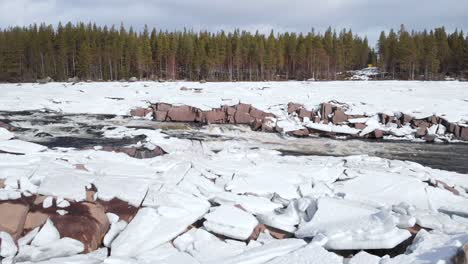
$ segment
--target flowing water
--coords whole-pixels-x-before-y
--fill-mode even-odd
[[[468,143],[436,143],[432,144],[403,141],[381,140],[344,140],[314,137],[304,138],[285,137],[278,134],[271,133],[253,132],[248,128],[242,126],[222,125],[201,126],[192,124],[170,123],[163,123],[144,120],[138,120],[128,117],[108,115],[65,115],[53,112],[0,112],[0,121],[11,124],[17,128],[14,132],[17,138],[51,147],[67,147],[82,148],[103,145],[123,146],[135,143],[144,139],[144,136],[120,139],[109,138],[103,137],[103,131],[121,126],[132,128],[161,129],[170,136],[200,141],[209,144],[230,141],[247,141],[253,147],[263,147],[280,151],[284,155],[313,155],[330,156],[366,155],[392,159],[413,161],[429,167],[468,174]]]

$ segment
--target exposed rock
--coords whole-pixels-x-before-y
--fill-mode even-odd
[[[207,81],[203,79],[199,81],[201,82],[200,83],[204,84],[204,83],[208,82]]]
[[[172,105],[165,103],[157,103],[155,106],[155,110],[163,111],[167,111],[166,112],[170,110],[172,107]]]
[[[361,130],[366,128],[368,126],[366,124],[362,123],[355,123],[354,126],[356,129],[361,129]]]
[[[427,128],[425,127],[418,127],[416,131],[416,136],[418,137],[422,137],[426,135],[427,133]]]
[[[137,108],[130,111],[130,113],[131,116],[141,117],[145,117],[146,116],[153,111],[151,110],[153,109],[147,108]]]
[[[13,131],[14,129],[14,128],[11,124],[0,121],[0,128],[4,128],[9,131]]]
[[[103,207],[92,203],[85,202],[81,203],[74,203],[65,209],[69,212],[65,215],[50,215],[50,218],[59,232],[61,237],[69,237],[82,242],[85,246],[85,252],[90,252],[99,248],[106,233],[109,228],[109,222]]]
[[[127,81],[132,82],[137,82],[138,80],[138,78],[134,77],[132,77]]]
[[[165,121],[167,117],[167,111],[161,111],[157,110],[156,112],[155,110],[154,117],[156,121]]]
[[[424,140],[427,142],[434,142],[437,137],[435,134],[428,134],[424,136]]]
[[[105,151],[112,151],[122,153],[124,153],[131,157],[139,159],[145,159],[152,158],[166,154],[166,153],[163,149],[158,146],[157,146],[153,149],[152,150],[145,147],[114,147],[107,146],[103,147],[104,152]]]
[[[328,103],[322,103],[321,105],[321,109],[320,111],[322,120],[328,120],[329,116],[332,112],[333,111],[333,107],[332,104]]]
[[[234,120],[236,124],[251,124],[255,119],[247,112],[239,111],[238,109],[234,115]]]
[[[222,109],[214,109],[214,110],[202,112],[202,122],[204,122],[210,124],[222,124],[226,122],[227,118],[226,112],[221,110]]]
[[[338,110],[334,112],[334,116],[332,118],[332,122],[335,124],[340,124],[348,121],[348,118],[344,111],[340,110]]]
[[[250,111],[251,106],[252,105],[248,104],[239,103],[239,104],[235,106],[235,107],[237,111],[238,112],[249,113]]]
[[[5,179],[0,179],[0,189],[3,189],[5,187],[4,180]]]
[[[289,102],[291,103],[288,103],[288,114],[292,114],[292,113],[296,112],[302,108],[304,107],[300,104],[294,103]]]
[[[381,130],[377,129],[373,132],[375,138],[378,139],[379,139],[383,138],[384,134],[385,133]]]
[[[305,137],[309,135],[309,130],[304,128],[305,129],[296,130],[288,132],[287,134],[292,136],[301,137]]]
[[[197,118],[197,114],[194,108],[189,106],[176,106],[178,107],[174,107],[170,108],[167,114],[167,118],[169,121],[188,122],[195,122]]]
[[[300,118],[304,118],[306,117],[310,119],[312,119],[313,115],[313,112],[311,111],[306,110],[305,108],[301,108],[300,110],[299,108],[299,112],[298,114]]]
[[[116,198],[113,199],[109,201],[98,200],[97,203],[103,206],[106,213],[112,213],[118,215],[120,219],[124,220],[128,223],[132,220],[137,213],[138,212],[138,208],[131,205],[126,202]]]
[[[13,201],[0,201],[0,230],[9,233],[16,241],[20,237],[23,231],[29,209],[29,205],[20,200]]]
[[[379,115],[381,123],[384,124],[390,123],[393,119],[395,117],[382,113],[379,114]]]
[[[468,127],[461,127],[460,130],[460,135],[459,137],[463,140],[468,141]]]
[[[255,118],[260,119],[264,118],[265,114],[266,113],[253,107],[251,108],[249,113],[251,117]]]
[[[413,127],[417,128],[419,127],[424,128],[428,128],[432,125],[430,123],[425,120],[415,119],[413,119],[412,124],[413,122]]]
[[[466,244],[460,248],[456,256],[454,257],[453,262],[455,264],[468,264],[468,244]]]
[[[439,118],[437,116],[433,115],[433,116],[427,118],[427,121],[433,124],[438,124],[439,122]]]
[[[400,119],[401,123],[403,124],[407,124],[411,123],[411,122],[413,119],[413,117],[409,115],[405,114],[402,114],[401,118]]]

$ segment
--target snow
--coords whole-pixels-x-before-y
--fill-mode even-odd
[[[243,240],[247,239],[252,233],[252,232],[258,223],[257,219],[249,213],[246,212],[234,206],[228,205],[222,205],[216,208],[212,208],[214,210],[203,217],[207,220],[204,223],[205,228],[210,231],[228,237],[236,239]]]
[[[6,136],[5,130],[0,130],[0,150],[23,155],[0,153],[0,181],[4,188],[0,189],[0,200],[11,200],[38,194],[48,197],[39,205],[59,213],[66,214],[72,202],[86,201],[86,188],[97,187],[95,198],[107,201],[116,198],[140,208],[129,224],[114,214],[108,213],[110,228],[104,237],[103,248],[90,254],[82,254],[85,245],[70,238],[62,238],[49,218],[42,228],[35,229],[18,240],[16,257],[15,244],[1,232],[0,254],[4,262],[45,263],[135,263],[139,264],[168,263],[333,263],[434,263],[440,260],[449,262],[460,246],[468,241],[468,176],[464,174],[433,169],[411,162],[385,159],[361,155],[352,156],[342,155],[340,142],[328,140],[309,145],[298,139],[257,132],[238,126],[207,126],[203,128],[186,128],[193,132],[201,132],[214,137],[209,139],[185,139],[185,129],[179,131],[181,138],[170,137],[168,131],[120,127],[102,130],[105,137],[117,139],[142,135],[148,136],[138,146],[163,147],[169,154],[145,160],[134,159],[124,154],[100,151],[98,147],[88,150],[66,149],[50,149]],[[345,134],[367,134],[377,129],[388,131],[395,137],[409,137],[411,127],[385,126],[378,123],[376,112],[392,114],[399,111],[421,117],[429,116],[435,113],[453,121],[467,121],[468,102],[456,98],[466,98],[467,85],[463,83],[403,82],[349,82],[219,83],[195,84],[202,87],[202,93],[179,92],[179,86],[192,86],[196,83],[86,83],[63,87],[55,83],[38,86],[29,83],[11,90],[8,84],[1,84],[0,110],[21,110],[45,108],[71,113],[127,114],[135,106],[147,106],[147,102],[163,102],[192,105],[206,110],[225,104],[247,103],[278,116],[278,125],[285,131],[306,126],[319,130]],[[286,116],[287,102],[303,103],[308,110],[330,100],[348,104],[347,114],[365,114],[371,117],[351,119],[349,123],[364,123],[368,126],[362,131],[343,126],[310,123]],[[416,225],[434,230],[430,232],[421,230],[407,252],[394,258],[373,256],[363,251],[346,260],[331,251],[340,250],[391,249],[411,236],[407,229]],[[284,155],[278,149],[295,149],[313,152],[315,147],[329,149],[338,156]],[[282,231],[296,237],[289,239],[274,239]],[[435,125],[429,133],[442,134],[444,127]],[[258,231],[258,238],[247,241],[251,234]],[[110,96],[125,98],[118,101],[103,98]],[[259,85],[271,87],[263,90],[255,89]],[[111,256],[107,257],[107,248],[111,249]],[[15,98],[22,95],[22,102]]]
[[[302,223],[296,233],[296,237],[312,237],[318,234],[323,234],[329,239],[325,246],[328,249],[340,250],[365,249],[392,248],[411,236],[409,231],[397,228],[392,217],[389,213],[358,202],[328,198],[319,198],[317,205],[317,210],[310,221]]]
[[[249,82],[221,83],[211,82],[202,84],[193,82],[168,82],[164,83],[148,82],[123,83],[117,82],[91,83],[80,83],[73,86],[67,83],[49,83],[44,85],[32,84],[24,84],[19,87],[13,84],[1,84],[0,110],[13,111],[47,109],[71,113],[115,114],[120,115],[128,114],[130,110],[136,107],[147,106],[147,102],[161,102],[190,105],[206,110],[226,104],[249,103],[262,110],[279,114],[283,113],[279,106],[284,107],[289,101],[304,104],[307,109],[316,108],[318,104],[334,100],[340,102],[345,103],[350,107],[346,113],[371,115],[389,110],[403,112],[421,119],[435,114],[446,117],[450,122],[468,121],[468,102],[462,99],[467,97],[467,84],[462,82],[381,81],[373,82],[263,82],[255,83]],[[190,87],[197,87],[203,90],[199,93],[180,91],[181,86]],[[118,97],[124,100],[112,100],[108,97]],[[267,89],[258,89],[263,87],[270,87]]]
[[[202,217],[205,211],[198,211],[176,210],[176,208],[166,208],[171,213],[160,214],[157,209],[149,208],[143,208],[138,211],[136,216],[112,243],[111,246],[113,256],[136,256],[144,252],[155,248],[175,238],[186,230],[187,227]]]
[[[0,256],[5,258],[12,257],[16,254],[18,249],[12,237],[8,233],[0,231]]]
[[[6,141],[0,141],[0,151],[17,154],[25,154],[43,151],[47,149],[47,147],[37,144],[19,140],[10,140]]]
[[[322,247],[312,243],[307,246],[283,256],[274,259],[265,263],[270,264],[286,264],[290,263],[303,264],[321,264],[325,263],[330,264],[343,264],[343,257],[339,256],[334,253],[329,252]]]
[[[0,128],[0,141],[4,141],[12,139],[14,136],[15,135],[6,129],[1,127]]]

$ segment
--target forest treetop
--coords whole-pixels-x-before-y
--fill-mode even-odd
[[[141,32],[122,26],[98,26],[92,23],[60,24],[56,27],[44,24],[35,24],[25,27],[10,27],[0,31],[0,81],[25,82],[49,76],[56,80],[64,80],[76,76],[82,79],[101,80],[114,80],[127,79],[133,76],[143,79],[174,79],[226,81],[294,80],[302,80],[312,78],[322,80],[342,79],[346,71],[360,69],[370,64],[377,66],[385,73],[381,78],[392,79],[413,79],[436,80],[448,75],[461,78],[468,73],[468,39],[462,31],[447,32],[444,27],[421,31],[409,31],[402,25],[398,31],[393,30],[382,32],[375,48],[369,46],[367,38],[353,34],[351,29],[334,30],[330,28],[323,33],[318,33],[313,30],[307,33],[297,33],[291,32],[263,34],[237,30],[230,32],[220,31],[213,33],[207,31],[195,32],[193,30],[167,31],[150,30],[146,25]]]

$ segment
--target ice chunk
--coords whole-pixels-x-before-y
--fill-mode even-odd
[[[221,261],[205,262],[208,264],[222,263],[225,264],[236,264],[240,263],[247,264],[257,264],[264,263],[277,257],[285,255],[298,249],[305,246],[306,242],[300,239],[284,239],[282,240],[274,240],[264,245],[259,247],[255,247],[233,257],[229,257]]]
[[[0,141],[0,150],[5,152],[19,154],[26,154],[40,152],[44,151],[48,148],[47,147],[37,144],[19,140],[10,140],[6,141]]]
[[[311,264],[325,264],[323,263],[332,264],[343,264],[343,257],[336,255],[335,253],[329,252],[322,247],[314,244],[310,244],[305,247],[299,249],[283,256],[274,259],[265,263],[270,264],[286,264],[290,263]]]
[[[364,251],[361,251],[355,255],[349,260],[348,264],[379,264],[381,259],[380,257],[373,255],[370,254]]]
[[[188,226],[201,218],[206,211],[189,211],[177,208],[177,213],[162,215],[158,213],[158,210],[151,208],[141,208],[135,217],[111,244],[112,255],[117,256],[137,256],[146,251],[151,250],[173,239],[185,231]]]
[[[232,238],[243,240],[247,239],[251,235],[253,230],[258,224],[257,219],[249,213],[242,210],[234,206],[228,205],[221,205],[208,214],[204,216],[206,220],[204,223],[204,225],[208,230],[213,232],[219,234]]]
[[[12,139],[14,136],[15,135],[6,129],[2,127],[0,127],[0,141],[3,141]]]
[[[17,253],[18,249],[11,235],[5,232],[0,231],[0,256],[4,258],[12,257]]]
[[[330,238],[325,247],[329,249],[341,250],[358,249],[369,249],[392,248],[411,236],[407,230],[398,229],[395,224],[391,215],[385,211],[381,211],[361,203],[330,198],[321,198],[318,202],[318,209],[311,221],[307,222],[301,224],[296,232],[296,237],[311,237],[321,233]]]
[[[47,220],[33,240],[31,244],[34,246],[47,246],[47,245],[60,239],[60,235],[58,230],[55,227],[53,223],[50,219],[47,219]]]

